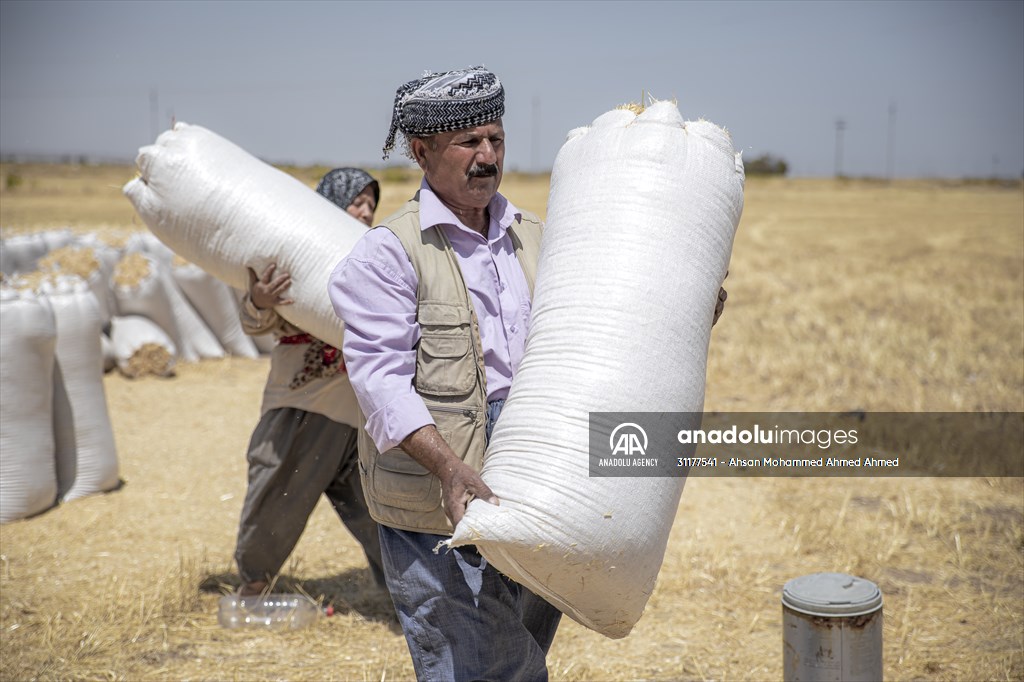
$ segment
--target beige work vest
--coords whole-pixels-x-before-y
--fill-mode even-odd
[[[479,472],[483,465],[487,403],[486,378],[478,321],[455,254],[445,233],[437,226],[424,230],[420,229],[418,195],[378,226],[391,230],[402,243],[418,278],[417,321],[420,326],[414,386],[427,407],[440,434],[457,455]],[[398,447],[380,453],[364,428],[359,431],[360,474],[370,513],[378,523],[399,529],[450,535],[453,529],[442,507],[440,480]],[[523,212],[521,220],[509,227],[508,231],[532,297],[542,226],[537,216]]]

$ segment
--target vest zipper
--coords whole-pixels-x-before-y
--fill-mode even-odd
[[[428,406],[428,411],[438,411],[456,414],[461,414],[466,417],[476,421],[478,411],[465,408],[459,408],[443,406]]]

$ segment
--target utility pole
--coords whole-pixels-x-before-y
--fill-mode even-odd
[[[841,118],[836,120],[835,124],[836,132],[835,163],[835,176],[839,178],[843,177],[842,167],[843,145],[843,135],[846,125],[845,121]]]
[[[150,114],[151,134],[150,139],[154,141],[159,133],[159,108],[158,91],[155,87],[150,89]]]
[[[893,181],[894,169],[894,135],[897,109],[895,101],[891,100],[889,105],[888,114],[888,130],[887,141],[886,164],[886,177],[889,182]]]
[[[540,111],[541,103],[539,95],[535,95],[532,100],[532,129],[531,152],[531,170],[534,172],[540,172],[540,163],[539,158],[540,142],[539,144],[540,132],[541,113]]]

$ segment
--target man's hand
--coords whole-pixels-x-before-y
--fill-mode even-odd
[[[448,470],[447,476],[440,477],[442,486],[442,497],[445,513],[455,527],[463,517],[470,501],[478,497],[494,505],[500,504],[498,499],[476,471],[471,467],[460,460],[455,460]]]
[[[272,308],[278,305],[288,305],[294,303],[293,299],[284,297],[284,293],[291,284],[291,278],[289,273],[283,271],[275,276],[276,263],[270,263],[260,278],[252,268],[248,268],[249,276],[249,282],[248,293],[255,307],[263,310]]]
[[[720,289],[713,316],[712,327],[716,324],[723,312],[727,298],[727,292],[722,286]],[[725,277],[728,278],[728,272],[727,270]]]
[[[417,430],[404,439],[399,446],[416,461],[440,479],[444,512],[455,527],[464,515],[468,503],[475,498],[480,498],[492,504],[499,505],[498,499],[476,471],[458,457],[440,435],[434,425],[428,425]]]

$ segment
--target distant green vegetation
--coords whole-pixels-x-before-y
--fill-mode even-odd
[[[768,154],[763,155],[750,159],[744,159],[744,166],[746,175],[778,175],[785,176],[788,171],[788,164],[784,159]]]

